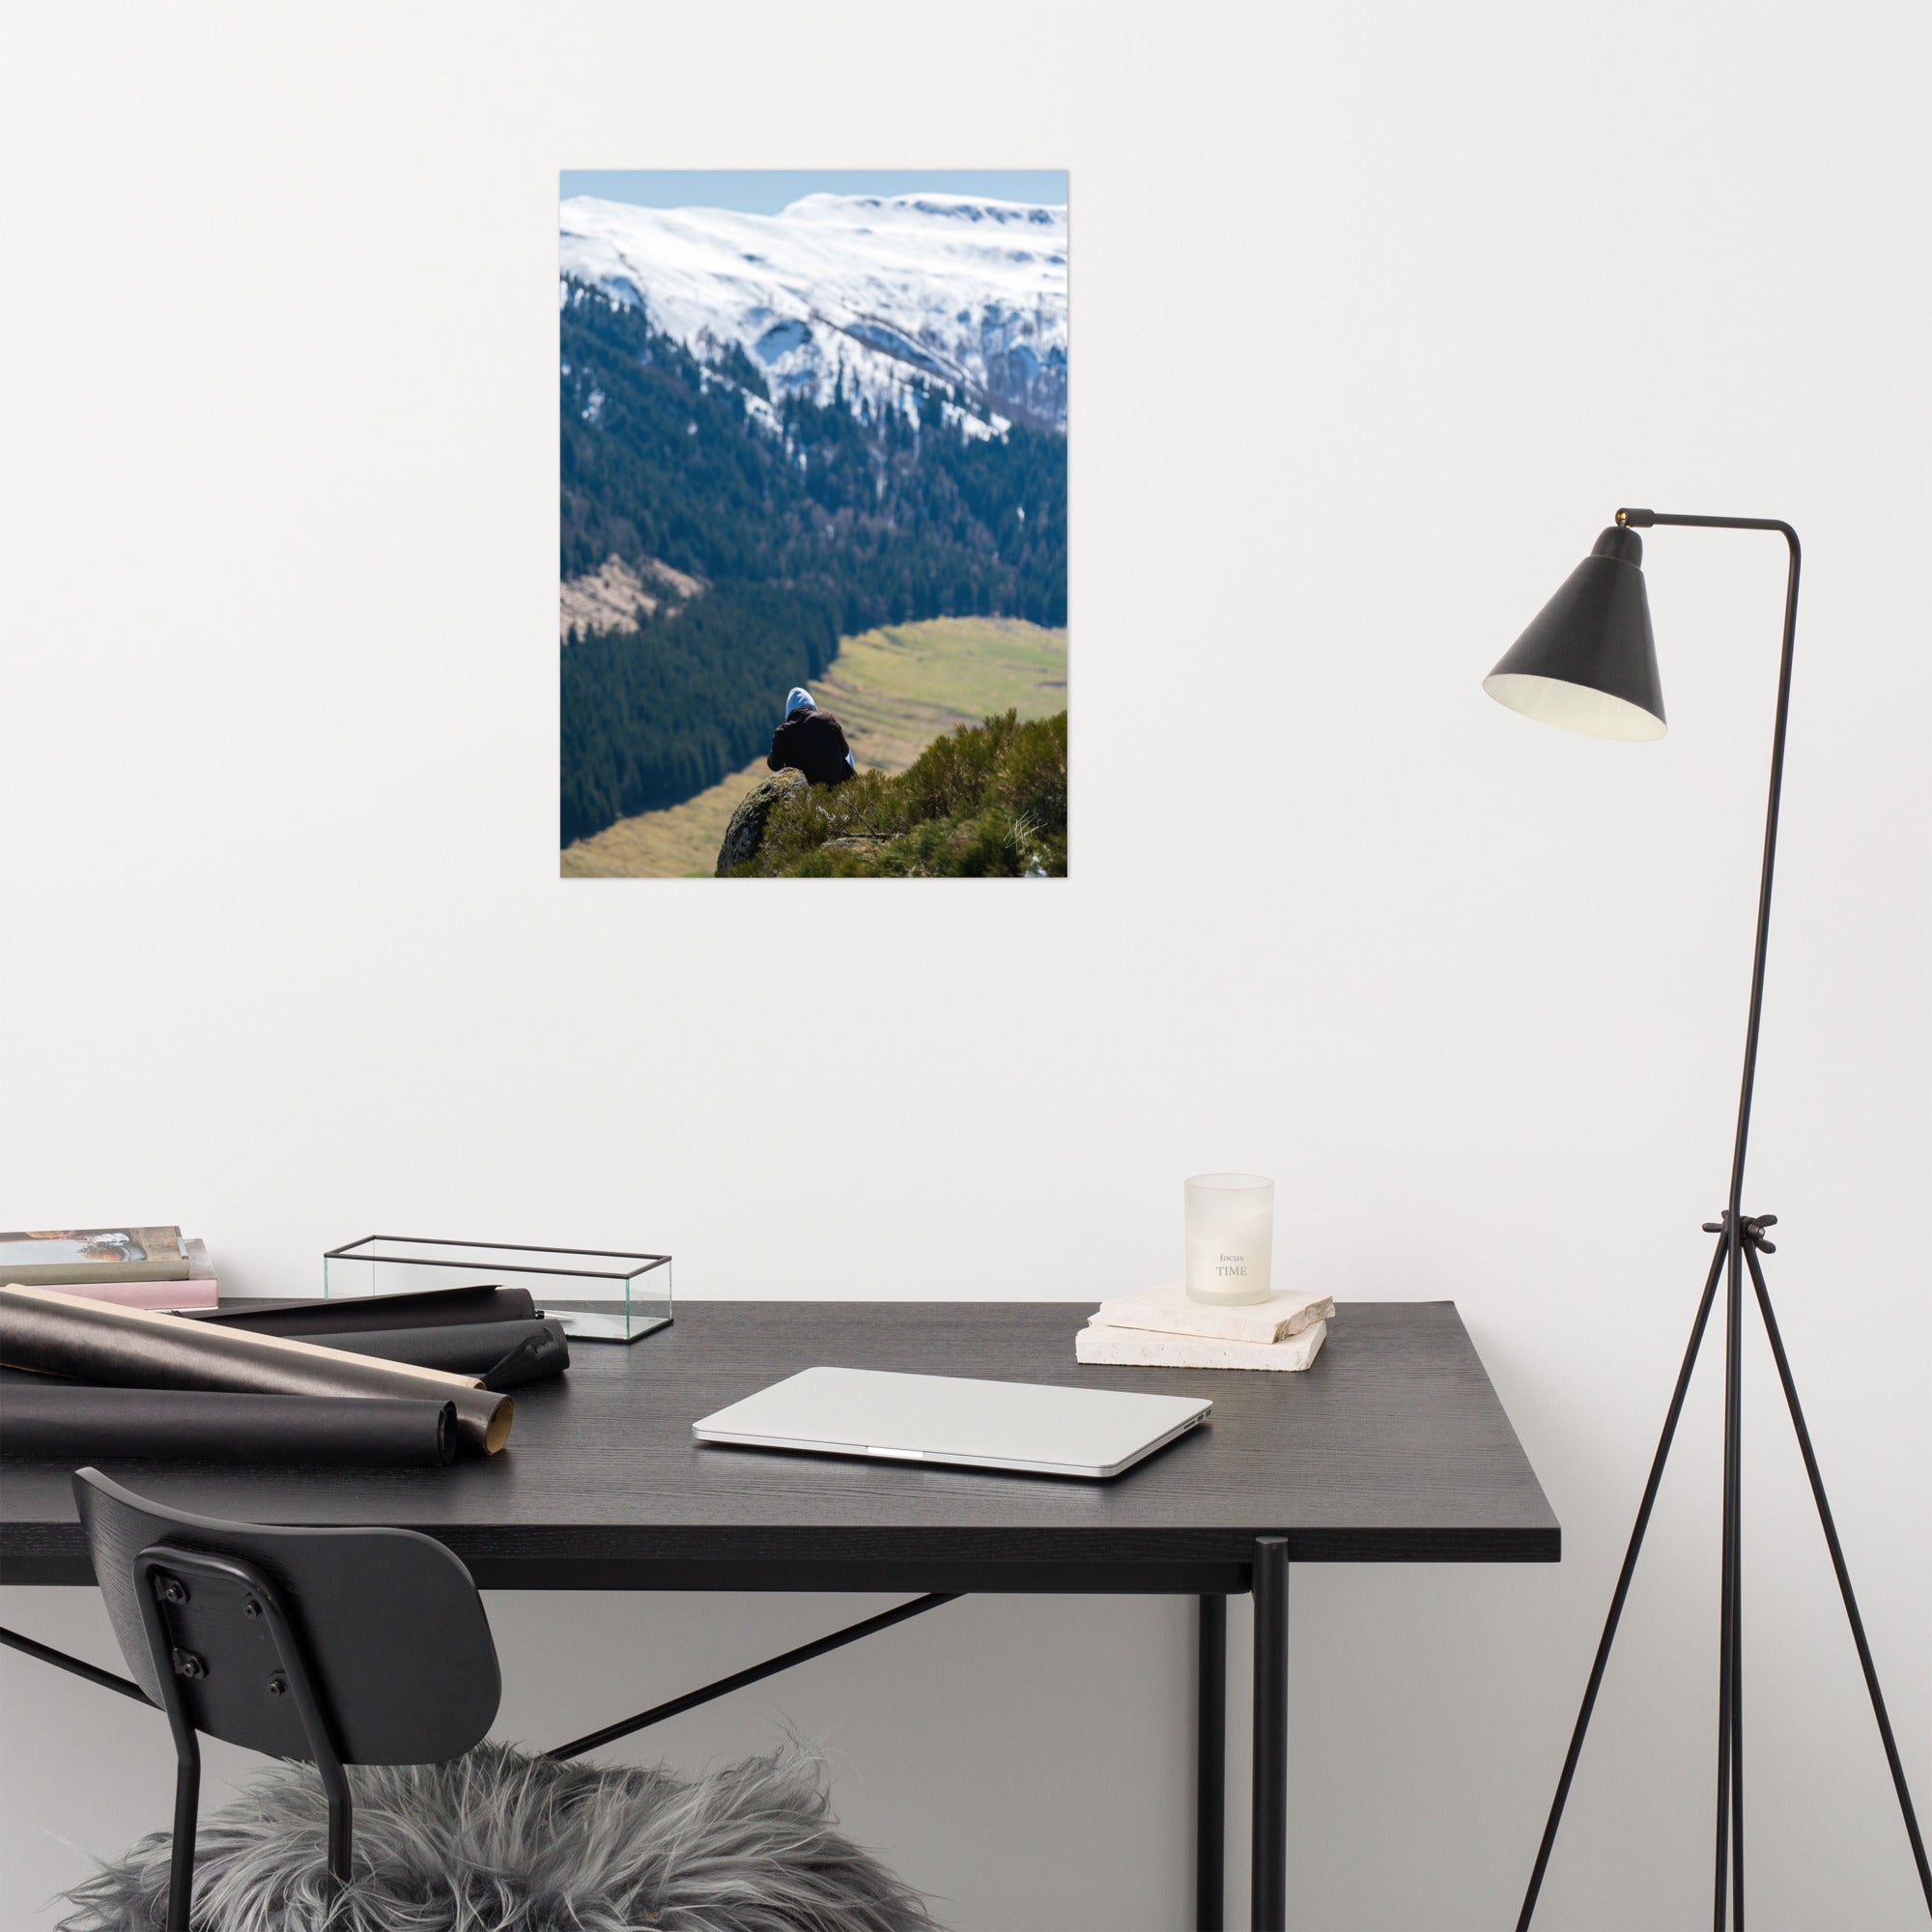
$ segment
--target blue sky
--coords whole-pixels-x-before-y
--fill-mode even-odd
[[[560,198],[587,195],[651,207],[709,207],[770,214],[809,193],[895,194],[920,192],[958,193],[1017,201],[1065,204],[1067,177],[1065,170],[565,170],[560,173]]]

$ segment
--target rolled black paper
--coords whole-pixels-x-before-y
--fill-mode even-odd
[[[457,1374],[483,1377],[513,1353],[522,1350],[514,1380],[492,1381],[492,1387],[507,1387],[559,1374],[569,1365],[569,1350],[560,1321],[553,1320],[449,1324],[438,1327],[319,1334],[306,1337],[320,1346]]]
[[[535,1307],[528,1290],[487,1284],[364,1296],[229,1302],[213,1310],[188,1312],[190,1319],[219,1326],[239,1328],[252,1332],[319,1339],[327,1335],[537,1319]]]
[[[40,1386],[10,1377],[0,1386],[0,1456],[59,1460],[74,1467],[98,1458],[139,1459],[311,1465],[432,1466],[449,1463],[456,1448],[454,1406],[430,1400],[365,1399],[84,1386],[51,1379]]]
[[[518,1343],[479,1378],[481,1386],[492,1391],[505,1391],[561,1372],[545,1365],[546,1343],[532,1334]]]
[[[459,1443],[474,1453],[495,1453],[507,1439],[515,1413],[511,1397],[480,1388],[472,1378],[353,1354],[298,1338],[263,1335],[190,1321],[171,1314],[109,1306],[46,1289],[0,1284],[0,1363],[91,1382],[128,1387],[447,1402],[455,1406]]]

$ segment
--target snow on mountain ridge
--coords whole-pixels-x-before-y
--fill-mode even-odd
[[[808,219],[846,226],[862,226],[868,222],[905,223],[923,222],[935,217],[952,221],[990,221],[999,227],[1016,223],[1056,228],[1064,245],[1066,213],[1065,206],[1008,202],[991,198],[942,194],[913,194],[894,196],[860,196],[822,192],[800,198],[780,212],[779,219]]]
[[[952,385],[956,400],[984,418],[994,411],[1065,429],[1066,385],[1066,211],[1054,207],[949,195],[860,196],[813,194],[771,216],[704,209],[658,210],[579,196],[560,204],[560,273],[644,307],[653,326],[678,338],[704,360],[734,341],[764,374],[775,397],[796,392],[828,404],[841,384],[855,407],[907,408],[925,378]]]

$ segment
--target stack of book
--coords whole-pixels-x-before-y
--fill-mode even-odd
[[[1232,1306],[1193,1301],[1178,1281],[1102,1304],[1076,1337],[1076,1360],[1087,1365],[1162,1366],[1196,1369],[1304,1370],[1314,1361],[1323,1343],[1334,1306],[1331,1296],[1319,1293],[1281,1293],[1257,1303]]]
[[[124,1307],[167,1311],[214,1308],[219,1290],[202,1239],[184,1237],[178,1226],[106,1228],[28,1232],[0,1232],[0,1283],[47,1288]]]

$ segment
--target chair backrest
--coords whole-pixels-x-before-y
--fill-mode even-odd
[[[485,1736],[500,1703],[500,1673],[483,1605],[466,1567],[439,1542],[408,1529],[275,1527],[206,1519],[139,1497],[89,1467],[72,1480],[98,1582],[128,1669],[153,1700],[166,1703],[154,1650],[171,1651],[174,1681],[194,1729],[257,1751],[316,1762],[283,1650],[294,1634],[297,1679],[306,1670],[342,1762],[373,1764],[438,1763],[465,1752]]]

